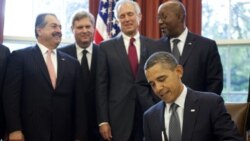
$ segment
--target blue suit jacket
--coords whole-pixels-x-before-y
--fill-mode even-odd
[[[6,47],[0,44],[0,140],[3,139],[5,130],[5,125],[4,114],[3,110],[2,95],[2,91],[3,93],[2,89],[3,87],[5,74],[7,62],[8,57],[10,54],[10,50]]]
[[[182,137],[182,141],[243,141],[238,132],[237,128],[232,120],[230,116],[227,112],[224,105],[223,99],[219,96],[213,93],[208,93],[196,91],[188,88],[187,94],[185,102],[183,122]],[[165,106],[166,104],[162,101],[147,110],[144,114],[144,129],[145,141],[162,141],[162,132],[165,131],[164,116]],[[167,139],[164,140],[167,141]]]
[[[51,83],[45,62],[39,47],[35,46],[15,51],[13,51],[10,57],[7,69],[6,78],[3,95],[4,105],[8,131],[11,132],[18,130],[22,130],[26,141],[39,141],[62,140],[68,141],[75,139],[79,139],[83,140],[87,139],[86,116],[84,101],[83,90],[81,86],[82,83],[79,62],[72,57],[57,50],[57,60],[58,66],[56,88],[54,89]]]
[[[192,33],[188,32],[182,55],[181,55],[179,64],[180,63],[183,67],[184,71],[182,79],[182,82],[189,87],[195,90],[201,91],[212,92],[216,93],[220,95],[222,91],[223,87],[223,70],[220,57],[216,43],[214,41]],[[158,41],[159,44],[152,50],[159,51],[164,51],[171,52],[171,49],[168,37],[164,37]]]

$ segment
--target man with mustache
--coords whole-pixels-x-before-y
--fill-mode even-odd
[[[91,13],[84,11],[79,11],[73,16],[71,28],[74,35],[75,41],[75,43],[64,47],[59,49],[59,50],[64,52],[72,56],[78,60],[81,64],[82,69],[83,73],[83,82],[82,86],[84,89],[84,94],[86,98],[86,102],[88,121],[88,133],[89,141],[98,141],[102,140],[101,136],[100,135],[98,126],[96,118],[96,102],[95,96],[96,70],[97,52],[98,46],[92,42],[93,40],[95,21],[94,17]],[[86,59],[86,63],[85,61],[84,59]]]
[[[78,61],[72,57],[62,52],[55,50],[61,41],[61,24],[55,15],[51,13],[44,13],[37,16],[35,24],[35,33],[37,40],[37,44],[34,46],[12,52],[8,63],[3,95],[4,108],[7,125],[8,137],[10,141],[59,141],[88,140],[87,137],[86,114],[82,84],[82,78],[81,69]]]

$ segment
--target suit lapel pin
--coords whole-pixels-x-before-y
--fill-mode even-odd
[[[65,58],[61,58],[62,61],[65,61]]]
[[[194,112],[195,112],[195,109],[192,109],[189,111]]]
[[[189,41],[188,45],[192,45],[191,41],[190,43]]]

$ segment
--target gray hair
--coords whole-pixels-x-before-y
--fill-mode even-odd
[[[178,62],[174,56],[170,53],[161,51],[162,52],[157,52],[151,55],[147,60],[144,66],[144,70],[146,70],[152,67],[156,64],[160,63],[166,65],[170,70],[174,70],[178,64]]]
[[[116,4],[114,8],[114,14],[116,19],[118,19],[118,10],[119,6],[125,4],[129,4],[133,5],[136,12],[136,14],[141,14],[141,10],[140,7],[137,2],[135,2],[131,0],[119,0]]]
[[[88,18],[93,26],[95,25],[95,19],[93,15],[89,12],[85,11],[77,11],[79,12],[75,13],[72,19],[72,28],[73,26],[75,21],[78,21],[85,18]]]
[[[39,14],[36,18],[35,25],[35,37],[37,38],[38,37],[37,28],[42,28],[46,26],[47,22],[45,20],[46,16],[51,15],[49,16],[53,16],[57,18],[55,14],[51,13],[43,13]]]

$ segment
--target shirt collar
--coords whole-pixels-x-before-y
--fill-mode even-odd
[[[185,43],[186,38],[188,33],[188,31],[187,26],[184,31],[177,37],[176,38],[172,38],[170,39],[171,43],[174,39],[179,39],[183,42]]]
[[[84,49],[85,49],[89,52],[88,53],[92,54],[93,50],[93,43],[92,43],[86,48],[81,48],[76,42],[75,44],[77,52],[77,54],[81,54]]]
[[[45,46],[38,42],[37,43],[37,44],[41,51],[43,55],[46,54],[49,49]],[[56,56],[56,49],[53,49],[52,51]]]
[[[132,37],[136,40],[134,41],[139,41],[139,40],[140,35],[138,31],[135,35],[135,36]],[[127,34],[122,33],[122,35],[124,39],[125,40],[130,41],[130,39],[131,37],[126,35]]]
[[[179,98],[178,96],[174,103],[178,105],[180,107],[184,109],[185,101],[187,93],[187,88],[183,83],[183,89],[180,95],[179,94]],[[167,103],[167,106],[171,107],[169,106],[173,103]]]

